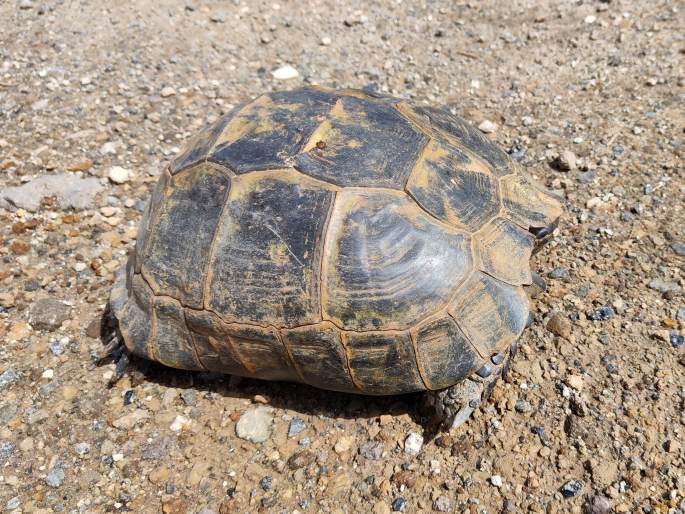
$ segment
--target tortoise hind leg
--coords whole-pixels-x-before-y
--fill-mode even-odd
[[[497,354],[477,371],[461,382],[445,389],[426,393],[428,402],[435,410],[444,428],[448,430],[454,429],[463,424],[480,405],[488,399],[498,379],[507,373],[510,361],[516,353],[518,344],[516,341],[507,352]]]

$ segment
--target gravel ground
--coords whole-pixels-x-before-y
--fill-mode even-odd
[[[0,512],[141,512],[223,514],[231,512],[469,512],[685,512],[684,420],[685,234],[683,147],[685,119],[685,5],[678,1],[477,1],[287,2],[166,0],[118,2],[6,0],[0,8]],[[431,104],[445,104],[483,128],[543,182],[566,199],[567,211],[557,239],[535,258],[550,287],[536,302],[535,325],[525,333],[512,372],[467,425],[448,435],[424,433],[418,396],[373,399],[318,391],[308,387],[180,372],[154,366],[107,387],[114,365],[95,366],[93,356],[100,347],[98,328],[115,271],[132,245],[143,206],[160,170],[191,134],[243,100],[264,91],[308,84],[372,88]]]

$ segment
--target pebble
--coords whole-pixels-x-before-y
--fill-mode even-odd
[[[80,210],[93,208],[94,197],[104,189],[98,178],[81,178],[72,174],[65,173],[54,175],[45,175],[30,181],[20,186],[3,188],[0,192],[0,207],[10,210],[23,209],[30,212],[39,211],[43,198],[54,197],[59,207],[63,210],[73,209]]]
[[[343,454],[349,451],[355,439],[351,436],[343,436],[339,438],[334,446],[334,451],[339,455]]]
[[[19,497],[15,496],[7,501],[5,505],[5,509],[9,511],[16,509],[21,505],[21,501]]]
[[[326,46],[330,45],[332,41],[330,37],[323,37],[321,40],[321,45]]]
[[[570,280],[570,276],[569,272],[566,268],[560,267],[555,267],[550,271],[549,276],[550,278],[558,280],[562,280],[566,281]]]
[[[670,293],[676,293],[680,292],[681,288],[677,283],[669,281],[665,281],[660,279],[653,279],[648,284],[649,289],[655,290],[663,294]]]
[[[182,415],[177,415],[174,419],[169,427],[171,431],[178,432],[180,431],[190,423],[190,420],[186,417]]]
[[[671,244],[671,247],[674,252],[679,256],[685,256],[685,243],[677,242]]]
[[[499,488],[503,486],[503,480],[501,476],[497,475],[494,475],[490,477],[490,483],[495,487]]]
[[[364,443],[360,446],[359,450],[359,454],[363,457],[370,460],[378,460],[382,457],[384,450],[384,446],[382,442],[376,441],[371,440]]]
[[[141,409],[137,409],[133,411],[116,419],[112,422],[112,426],[119,429],[124,430],[129,430],[135,427],[139,423],[148,419],[151,415],[145,410]]]
[[[236,435],[240,438],[255,443],[263,443],[271,437],[273,420],[270,408],[261,406],[245,411],[236,424]]]
[[[613,505],[611,500],[604,496],[596,495],[589,498],[586,503],[584,512],[587,514],[609,514],[612,510]]]
[[[672,332],[671,334],[670,332],[669,340],[671,344],[674,348],[678,348],[682,347],[685,342],[685,337],[676,332]]]
[[[423,436],[415,432],[411,432],[406,438],[404,444],[404,451],[409,455],[416,455],[420,452],[424,442]]]
[[[560,490],[562,496],[566,498],[570,498],[575,496],[581,491],[583,486],[581,482],[576,480],[570,480],[563,485]]]
[[[433,501],[433,510],[440,512],[451,512],[451,504],[449,499],[445,495],[441,495]]]
[[[679,307],[677,312],[676,315],[676,319],[680,321],[685,321],[685,307]]]
[[[293,67],[288,65],[276,69],[272,73],[274,79],[279,80],[288,80],[296,78],[299,76],[299,72]]]
[[[20,375],[12,368],[7,368],[0,376],[0,390],[1,390],[16,383],[21,379]]]
[[[605,321],[609,320],[614,317],[614,312],[612,308],[607,306],[604,306],[594,311],[591,311],[587,316],[589,320],[594,321]]]
[[[173,87],[167,86],[161,89],[160,95],[164,98],[165,98],[176,95],[176,91]]]
[[[583,377],[580,375],[572,374],[567,377],[566,380],[567,385],[572,388],[579,391],[582,390],[584,383]]]
[[[53,331],[59,328],[65,320],[69,317],[70,311],[70,307],[64,303],[53,298],[43,298],[36,301],[31,307],[29,314],[29,323],[35,330],[42,330]]]
[[[61,467],[55,465],[48,473],[45,480],[46,484],[50,487],[57,488],[61,486],[65,478],[65,474]]]
[[[405,511],[407,507],[407,502],[404,498],[400,497],[397,497],[392,503],[392,508],[393,512],[405,512]]]
[[[291,421],[289,425],[288,432],[288,437],[291,438],[305,430],[306,425],[302,419],[298,417],[294,417]]]
[[[576,169],[577,165],[577,158],[575,154],[569,150],[564,150],[550,162],[550,166],[554,169],[558,171],[566,172],[571,171]]]
[[[180,396],[183,402],[188,406],[194,406],[197,404],[198,394],[195,389],[185,389],[181,391]]]
[[[0,464],[4,464],[9,458],[16,450],[16,444],[10,441],[0,441]]]
[[[87,454],[90,452],[91,446],[89,443],[85,442],[80,442],[82,443],[77,443],[74,447],[75,452],[79,455],[82,456]]]
[[[556,313],[552,315],[547,323],[546,328],[551,332],[556,335],[565,339],[568,339],[570,335],[572,330],[572,326],[570,321],[567,316],[560,313]]]
[[[530,411],[530,406],[528,402],[522,399],[518,399],[515,403],[515,410],[520,413],[525,413],[529,411]]]
[[[127,169],[120,166],[112,166],[108,171],[107,176],[110,181],[115,184],[123,184],[129,181],[131,176],[131,172]]]
[[[482,132],[487,134],[492,133],[493,133],[497,130],[497,126],[496,124],[489,120],[484,120],[478,125],[478,129]]]
[[[291,470],[295,470],[303,468],[315,461],[316,457],[311,451],[307,450],[302,451],[294,454],[288,459],[288,466]]]

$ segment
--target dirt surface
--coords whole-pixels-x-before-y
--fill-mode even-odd
[[[6,0],[0,4],[0,195],[0,228],[0,512],[141,512],[224,514],[230,512],[582,512],[685,512],[684,424],[685,234],[683,147],[685,119],[685,5],[676,1],[360,2],[134,1],[128,2]],[[376,89],[430,104],[445,104],[483,128],[546,185],[565,198],[567,210],[557,238],[535,257],[535,266],[548,279],[548,291],[536,300],[534,327],[525,332],[513,370],[469,423],[453,433],[434,436],[423,430],[419,396],[374,399],[319,391],[308,387],[181,372],[154,366],[107,388],[115,365],[96,366],[98,326],[116,270],[132,246],[141,212],[158,173],[192,133],[242,101],[261,92],[309,83]]]

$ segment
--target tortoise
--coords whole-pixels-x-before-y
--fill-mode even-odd
[[[529,300],[525,290],[535,280],[530,268],[531,253],[553,233],[563,209],[558,201],[521,171],[514,161],[473,126],[443,108],[419,106],[400,99],[361,90],[311,87],[265,94],[238,107],[201,131],[161,174],[142,217],[134,251],[117,275],[109,303],[127,352],[174,368],[210,371],[269,380],[302,382],[323,389],[368,395],[390,395],[423,391],[448,427],[461,425],[487,396],[516,349],[516,342],[529,321]]]

